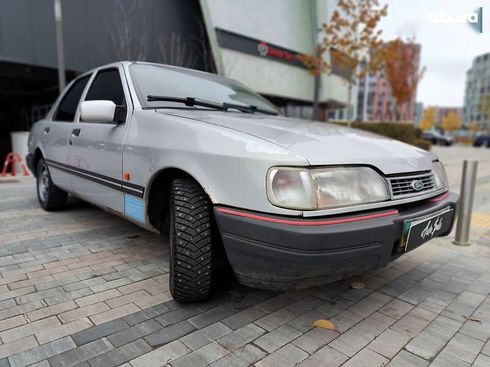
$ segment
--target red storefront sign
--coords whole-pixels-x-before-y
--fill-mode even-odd
[[[257,50],[259,54],[260,55],[265,57],[267,57],[265,56],[278,58],[290,62],[295,60],[295,56],[293,53],[268,45],[265,41],[261,41],[257,46]]]

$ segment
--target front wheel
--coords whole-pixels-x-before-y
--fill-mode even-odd
[[[170,290],[175,300],[179,302],[192,302],[206,299],[210,294],[214,257],[214,231],[212,211],[212,207],[204,191],[197,182],[189,178],[173,179],[170,191],[170,214],[169,218],[170,234]]]
[[[49,211],[54,211],[62,209],[65,205],[68,198],[68,194],[64,191],[54,185],[49,172],[48,167],[44,159],[41,158],[37,166],[37,194],[40,205],[44,210]]]

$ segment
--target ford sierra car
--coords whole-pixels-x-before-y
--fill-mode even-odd
[[[435,237],[447,235],[453,226],[458,195],[449,191],[444,166],[434,154],[410,145],[367,132],[323,122],[315,122],[285,117],[267,100],[240,82],[216,75],[188,69],[142,62],[118,62],[89,71],[73,80],[54,104],[47,116],[32,127],[29,138],[28,165],[36,177],[39,204],[47,211],[61,210],[71,194],[125,218],[142,227],[161,234],[170,243],[170,291],[177,301],[190,302],[208,298],[213,282],[223,269],[231,268],[240,283],[257,288],[284,290],[318,285],[386,266],[390,261]]]

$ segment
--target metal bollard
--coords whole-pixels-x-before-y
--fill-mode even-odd
[[[465,160],[463,166],[461,189],[460,201],[459,205],[455,239],[454,238],[453,244],[461,246],[470,246],[469,236],[474,195],[477,173],[478,161],[469,161]]]

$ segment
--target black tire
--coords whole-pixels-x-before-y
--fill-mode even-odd
[[[197,182],[189,178],[173,179],[170,190],[169,220],[170,258],[170,291],[175,300],[179,302],[193,302],[205,299],[209,296],[214,265],[214,242],[215,230],[213,224],[212,206],[206,194]]]
[[[56,211],[62,209],[66,204],[68,198],[68,194],[64,191],[57,187],[53,182],[50,175],[48,167],[44,159],[42,158],[38,161],[37,170],[37,177],[36,188],[38,200],[40,205],[44,210],[49,211]]]

